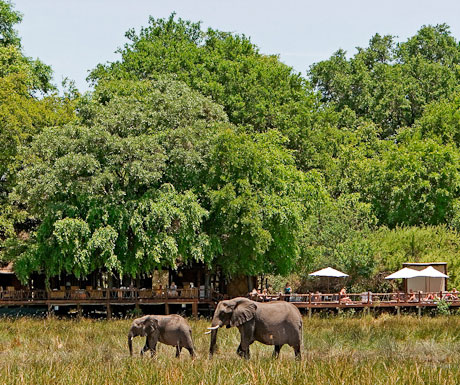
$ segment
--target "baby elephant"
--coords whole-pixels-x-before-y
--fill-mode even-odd
[[[159,342],[176,347],[176,357],[179,357],[182,348],[186,348],[192,357],[195,357],[190,326],[184,318],[178,315],[147,315],[134,320],[128,334],[128,344],[131,357],[132,355],[132,339],[137,336],[146,336],[146,343],[140,353],[142,356],[147,350],[151,350],[151,356],[155,355],[157,342]]]

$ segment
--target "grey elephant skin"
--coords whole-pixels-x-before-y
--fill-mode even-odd
[[[215,354],[218,328],[225,326],[228,328],[234,326],[238,328],[241,336],[241,341],[236,353],[245,358],[249,359],[250,356],[249,347],[254,341],[258,341],[264,344],[275,346],[273,356],[278,357],[282,345],[287,344],[293,348],[297,359],[301,359],[302,339],[302,317],[297,307],[290,303],[283,301],[278,301],[262,303],[256,302],[243,297],[239,297],[231,300],[220,301],[214,313],[210,330],[211,335],[210,352],[210,357]]]
[[[128,343],[130,355],[133,356],[132,339],[137,336],[146,336],[146,343],[140,353],[142,356],[146,351],[150,350],[153,357],[156,353],[156,348],[158,341],[167,345],[176,346],[176,357],[179,357],[182,348],[186,348],[192,357],[195,357],[195,353],[192,338],[192,331],[189,325],[185,319],[178,315],[147,315],[134,320],[128,334]]]

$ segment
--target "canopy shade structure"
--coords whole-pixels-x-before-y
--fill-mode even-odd
[[[326,267],[328,268],[325,268],[315,272],[309,274],[309,276],[332,277],[339,277],[337,278],[344,277],[348,277],[348,275],[330,267]]]
[[[429,266],[429,267],[417,272],[419,277],[439,278],[448,278],[449,276],[432,267],[433,266]]]
[[[417,271],[413,269],[407,268],[406,267],[384,278],[387,279],[406,279],[410,278],[419,277],[420,275],[419,276],[420,271]]]

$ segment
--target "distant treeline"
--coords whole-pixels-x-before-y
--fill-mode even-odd
[[[329,58],[310,67],[306,78],[272,55],[263,55],[247,36],[210,29],[204,31],[199,24],[177,18],[174,14],[166,19],[150,18],[146,27],[125,33],[129,41],[120,51],[120,61],[98,65],[88,77],[95,90],[82,96],[70,81],[61,95],[51,81],[51,67],[24,55],[14,27],[22,18],[9,2],[0,1],[0,260],[15,262],[15,271],[25,282],[34,270],[53,276],[64,272],[84,276],[97,269],[132,275],[198,260],[222,268],[227,274],[297,274],[302,278],[313,269],[330,266],[349,272],[354,289],[384,289],[379,273],[396,269],[405,261],[447,261],[452,285],[460,285],[460,93],[460,46],[446,25],[425,26],[405,42],[377,34],[351,58],[340,49]]]

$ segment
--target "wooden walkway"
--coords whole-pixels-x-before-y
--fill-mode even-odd
[[[225,299],[225,296],[211,290],[207,295],[195,289],[159,290],[137,289],[114,289],[88,290],[80,289],[55,291],[35,290],[14,290],[0,291],[0,307],[17,306],[27,307],[36,306],[46,306],[50,313],[55,306],[75,306],[80,316],[83,307],[96,306],[105,307],[107,318],[111,318],[113,306],[124,305],[131,305],[138,309],[143,305],[164,305],[165,314],[169,314],[171,305],[191,305],[192,315],[198,316],[199,305],[205,306],[210,310],[214,309],[219,300]],[[420,314],[423,308],[436,308],[441,300],[455,308],[460,307],[460,293],[446,292],[409,294],[399,293],[374,293],[366,292],[349,294],[343,297],[336,293],[324,294],[305,294],[254,296],[248,296],[253,300],[263,302],[278,300],[288,301],[301,309],[307,309],[310,316],[313,309],[343,309],[352,308],[356,309],[385,308],[393,308],[398,314],[401,308],[417,308]]]

